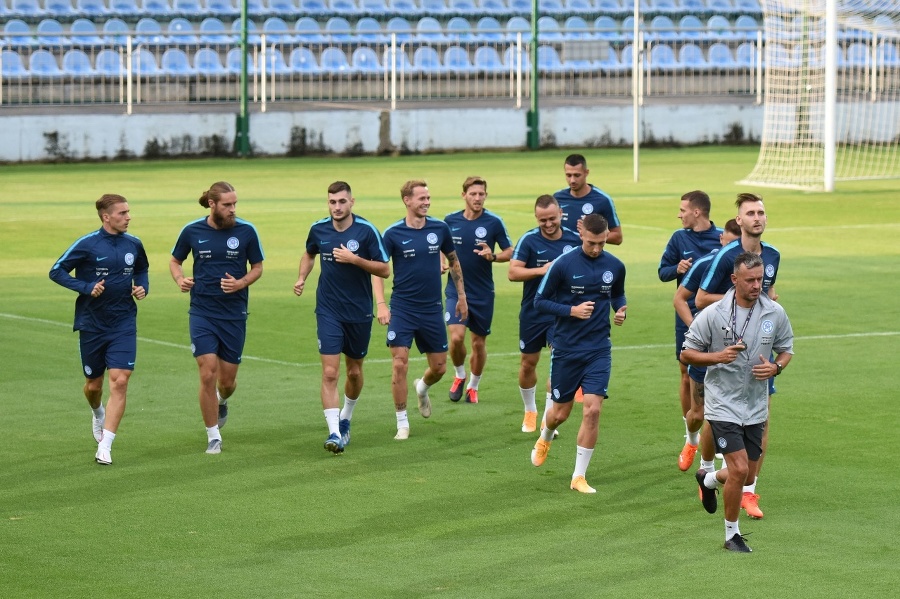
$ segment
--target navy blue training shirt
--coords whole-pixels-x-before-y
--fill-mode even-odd
[[[454,247],[449,226],[443,221],[432,217],[427,217],[423,229],[410,228],[403,219],[389,226],[384,232],[383,237],[384,247],[393,264],[393,287],[390,302],[391,309],[399,308],[411,312],[433,313],[442,311],[442,298],[441,253],[448,254],[454,251]]]
[[[464,286],[469,301],[486,301],[494,296],[493,267],[492,262],[476,254],[475,250],[480,248],[476,243],[485,242],[493,252],[496,244],[501,251],[511,247],[512,243],[502,219],[488,210],[483,210],[481,215],[473,220],[467,220],[461,210],[447,215],[444,221],[449,225],[453,241],[463,274]],[[457,288],[449,274],[445,290],[446,298],[457,298]]]
[[[586,215],[594,213],[602,215],[607,221],[609,230],[621,226],[612,198],[597,187],[590,185],[590,191],[585,197],[575,198],[571,193],[571,189],[567,187],[558,191],[553,194],[557,200],[562,211],[561,224],[569,229],[577,230],[577,221]]]
[[[538,268],[555,260],[563,254],[580,247],[581,240],[578,234],[567,228],[561,226],[562,236],[554,241],[542,236],[540,226],[525,233],[518,241],[511,259],[523,262],[526,268]],[[534,308],[534,298],[543,277],[537,277],[523,282],[523,289],[520,313],[520,317],[527,314],[533,322],[544,322],[554,320],[552,315],[539,312]]]
[[[740,238],[725,246],[714,256],[705,276],[701,281],[700,288],[711,294],[725,294],[733,285],[730,277],[734,272],[734,262],[738,255],[744,252]],[[775,285],[780,259],[780,254],[778,250],[765,242],[761,242],[762,248],[761,256],[764,264],[764,273],[762,287],[762,293],[768,293],[769,288]]]

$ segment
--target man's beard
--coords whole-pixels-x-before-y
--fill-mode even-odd
[[[217,228],[221,229],[230,228],[234,226],[235,222],[235,216],[223,216],[213,212],[212,217],[214,222]]]

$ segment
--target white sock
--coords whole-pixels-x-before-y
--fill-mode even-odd
[[[471,374],[469,382],[466,389],[472,389],[477,390],[482,375],[477,375]]]
[[[686,417],[683,416],[683,419],[685,427],[685,435],[688,436],[691,434],[689,430],[688,429],[687,421]]]
[[[227,401],[227,399],[224,399],[221,395],[218,389],[216,389],[216,395],[218,402],[219,405],[224,405]]]
[[[699,445],[700,435],[700,430],[695,432],[688,432],[687,439],[688,443],[694,446]]]
[[[752,483],[743,487],[743,492],[745,493],[749,493],[753,494],[755,493],[755,489],[758,479],[758,477],[754,479]]]
[[[714,460],[707,462],[701,458],[700,465],[700,469],[704,469],[707,473],[716,471],[715,464]]]
[[[720,484],[716,476],[716,472],[707,472],[704,479],[704,487],[711,489],[716,489]]]
[[[575,469],[573,473],[573,478],[580,476],[585,476],[588,467],[594,450],[593,448],[589,449],[580,446],[576,446],[576,452]]]
[[[110,450],[116,434],[104,428],[102,432],[102,438],[99,444],[99,448]]]
[[[340,410],[336,408],[323,409],[326,422],[329,430],[329,434],[339,435],[339,418]]]
[[[541,422],[543,423],[546,422],[546,416],[549,410],[550,404],[551,406],[552,397],[550,392],[547,392],[546,394],[544,410],[542,416]]]
[[[398,430],[402,428],[410,428],[407,411],[406,410],[396,411],[397,426]]]
[[[105,409],[101,402],[99,408],[91,408],[95,418],[101,421],[105,419]]]
[[[525,411],[530,412],[537,412],[536,403],[536,387],[525,389],[520,387],[520,393],[525,407]]]
[[[465,366],[464,364],[459,366],[454,365],[455,373],[456,378],[463,379],[463,381],[466,377]]]
[[[429,390],[430,386],[424,382],[424,379],[419,379],[419,382],[415,385],[415,389],[418,395],[424,395]]]
[[[549,442],[553,441],[555,429],[543,428],[541,431],[541,438],[545,441]]]
[[[207,434],[208,438],[208,441],[213,441],[211,440],[217,439],[221,440],[221,436],[218,424],[211,427],[206,427]]]
[[[351,420],[354,408],[358,399],[351,399],[344,395],[344,403],[343,407],[340,412],[340,420]]]
[[[732,522],[725,520],[725,540],[726,542],[736,535],[740,534],[738,523],[738,521]]]

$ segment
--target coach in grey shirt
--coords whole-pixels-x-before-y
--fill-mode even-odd
[[[724,485],[726,539],[725,548],[734,551],[749,552],[738,527],[742,489],[748,475],[750,463],[758,461],[762,453],[761,442],[768,414],[768,379],[781,373],[793,356],[793,333],[789,319],[781,306],[762,293],[763,261],[759,255],[745,251],[736,257],[732,276],[733,288],[720,300],[711,305],[697,315],[686,334],[681,359],[691,365],[708,367],[705,383],[705,417],[709,421],[718,451],[725,455],[726,468],[713,473],[700,469],[696,475],[704,508],[711,514],[717,510],[717,487]],[[773,351],[777,355],[773,363],[767,359]]]

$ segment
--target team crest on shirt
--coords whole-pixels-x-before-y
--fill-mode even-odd
[[[574,246],[566,244],[563,249],[563,254],[565,254],[574,249]]]
[[[767,319],[762,322],[761,329],[764,334],[771,334],[774,329],[774,325],[772,321]]]
[[[131,253],[127,253],[124,257],[125,264],[130,266],[133,265],[134,261],[134,255]]]
[[[607,284],[610,284],[613,280],[614,277],[612,272],[608,270],[603,273],[602,278],[603,282]]]
[[[476,237],[479,238],[485,238],[487,234],[486,228],[482,227],[478,227],[475,232]]]
[[[92,369],[87,365],[84,366],[84,371],[87,376],[90,377],[92,374]]]
[[[350,240],[349,240],[346,247],[352,252],[356,252],[359,248],[359,244],[357,240],[353,239],[352,239]]]
[[[227,241],[226,243],[228,248],[232,249],[233,250],[238,248],[240,243],[237,237],[230,237]]]
[[[767,277],[772,278],[775,274],[775,270],[774,265],[770,264],[767,264],[765,268],[765,272]]]
[[[438,242],[438,238],[436,234],[434,233],[429,233],[426,238],[428,243],[432,245],[436,244]]]
[[[589,203],[585,203],[582,207],[582,213],[586,215],[589,214],[593,213],[594,209],[593,205]]]
[[[722,449],[725,449],[727,445],[727,440],[723,437],[719,437],[717,441],[718,446]]]

